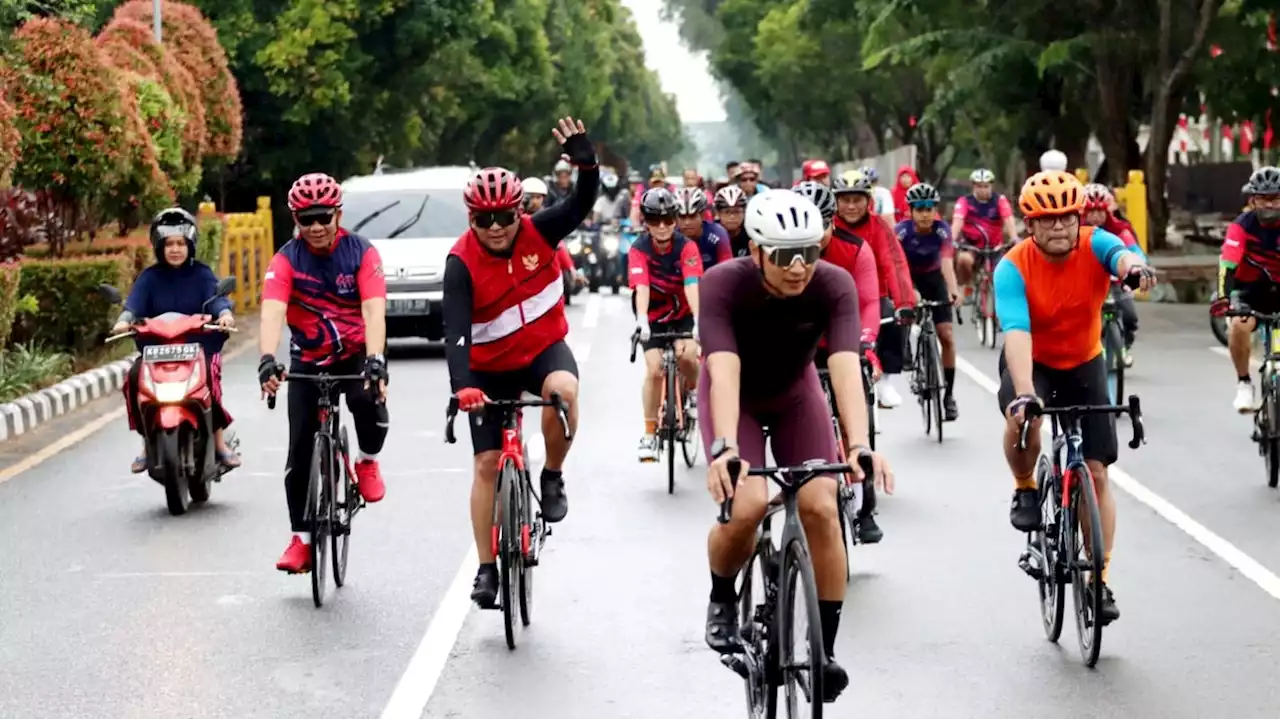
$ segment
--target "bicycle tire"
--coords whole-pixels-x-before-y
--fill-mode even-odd
[[[1264,378],[1262,390],[1262,405],[1259,411],[1258,429],[1259,433],[1260,449],[1264,457],[1269,487],[1275,489],[1280,482],[1280,438],[1277,438],[1277,431],[1280,427],[1280,400],[1277,396],[1277,387],[1274,378]]]
[[[678,373],[673,362],[666,367],[666,395],[664,399],[663,426],[661,433],[665,438],[668,475],[668,494],[674,494],[675,464],[676,414],[675,408],[679,398],[676,387]]]
[[[691,469],[695,465],[698,455],[699,439],[697,420],[689,411],[690,407],[689,397],[685,396],[683,403],[681,438],[681,447],[686,467]]]
[[[981,288],[982,316],[982,323],[986,332],[986,346],[992,349],[996,348],[999,330],[993,304],[993,295],[990,275],[986,274]]]
[[[876,450],[876,441],[877,429],[876,424],[877,414],[876,410],[877,400],[875,396],[874,389],[871,373],[864,366],[862,374],[864,393],[867,411],[869,449]],[[833,413],[833,421],[835,416]]]
[[[1209,318],[1211,331],[1217,341],[1224,347],[1229,347],[1228,326],[1226,317],[1218,317],[1210,314]],[[1212,305],[1219,298],[1216,291],[1210,295],[1208,302]]]
[[[500,469],[497,506],[501,508],[500,519],[496,524],[498,528],[497,555],[500,580],[499,601],[502,610],[505,639],[509,650],[514,650],[517,645],[518,624],[516,602],[516,593],[518,589],[518,530],[513,533],[513,528],[518,525],[517,505],[513,495],[515,491],[513,486],[520,476],[512,460],[507,460]]]
[[[1103,342],[1105,359],[1107,371],[1107,384],[1111,402],[1116,404],[1122,401],[1124,387],[1123,340],[1119,324],[1116,320],[1111,319],[1104,326],[1104,335]]]
[[[1028,534],[1028,544],[1034,544],[1041,556],[1041,576],[1037,582],[1042,623],[1047,640],[1055,643],[1059,640],[1063,626],[1066,594],[1059,569],[1059,557],[1057,538],[1059,514],[1058,487],[1052,463],[1047,456],[1042,454],[1037,463],[1035,473],[1039,494],[1042,517],[1041,530]]]
[[[1086,466],[1072,470],[1076,475],[1073,482],[1072,516],[1080,530],[1084,529],[1078,520],[1081,512],[1087,513],[1089,526],[1088,532],[1090,549],[1087,568],[1083,563],[1076,548],[1072,548],[1072,571],[1073,599],[1081,657],[1085,665],[1090,668],[1096,665],[1100,652],[1103,626],[1099,618],[1101,614],[1102,596],[1100,588],[1104,554],[1100,512],[1093,479]],[[1086,585],[1085,572],[1090,574],[1090,582]]]
[[[941,361],[940,351],[935,342],[931,342],[930,352],[933,364],[932,387],[933,396],[932,403],[935,424],[937,431],[937,442],[942,443],[944,434],[943,425],[943,402],[945,383]]]
[[[803,716],[821,719],[823,712],[823,673],[826,661],[822,640],[822,630],[814,572],[807,548],[801,539],[797,538],[789,541],[783,549],[776,621],[778,642],[778,658],[788,717],[792,719]],[[804,595],[802,610],[807,614],[807,640],[809,654],[807,687],[811,710],[806,714],[798,714],[797,702],[804,690],[798,675],[800,671],[796,662],[793,632],[795,628],[796,590],[797,584],[801,585]]]
[[[335,489],[331,530],[331,555],[335,586],[341,588],[345,585],[353,508],[359,500],[355,484],[348,471],[349,465],[349,449],[347,429],[343,426],[339,431],[337,444],[332,461],[340,477],[334,484]]]
[[[757,623],[758,610],[766,610],[768,592],[765,587],[775,551],[771,543],[758,539],[754,551],[741,573],[742,579],[738,594],[739,626],[745,652],[748,658],[748,675],[744,680],[744,684],[749,718],[756,719],[763,717],[774,718],[777,712],[777,653],[769,639],[769,631]],[[755,603],[757,591],[760,596],[760,604]],[[761,621],[769,621],[767,617],[761,617]]]
[[[318,432],[314,439],[308,490],[308,502],[307,509],[311,534],[310,550],[311,570],[311,582],[313,599],[316,609],[323,606],[326,589],[327,570],[332,496],[329,489],[328,448],[328,438],[322,433]]]
[[[923,341],[918,341],[916,347],[916,357],[913,384],[922,412],[926,435],[930,434],[932,429],[931,425],[932,415],[931,409],[928,404],[931,398],[926,378],[932,374],[926,364],[928,360],[928,354]]]
[[[523,627],[529,626],[532,619],[533,597],[533,567],[528,559],[533,551],[532,544],[537,539],[534,534],[534,524],[532,514],[531,487],[529,473],[527,469],[521,473],[521,484],[518,492],[519,506],[518,516],[520,530],[518,536],[520,557],[518,595],[521,623]],[[525,456],[526,468],[528,463],[526,450]]]

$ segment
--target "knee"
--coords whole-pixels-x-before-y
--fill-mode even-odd
[[[556,372],[546,380],[543,390],[543,398],[549,400],[552,393],[558,394],[568,407],[573,407],[576,403],[578,391],[578,380],[569,372]]]
[[[649,382],[660,382],[663,378],[662,366],[660,360],[656,359],[649,361],[646,357],[646,377]]]
[[[1095,460],[1087,460],[1086,463],[1093,480],[1097,494],[1102,495],[1106,493],[1109,489],[1109,480],[1107,467],[1102,462]]]
[[[800,498],[798,505],[801,520],[809,533],[815,534],[833,526],[838,527],[838,509],[835,489],[831,487],[835,480],[815,480],[811,486],[821,483],[824,489],[831,488],[831,491],[810,492]]]
[[[491,484],[495,482],[497,471],[497,465],[500,452],[496,451],[486,451],[474,456],[474,461],[475,481]]]
[[[755,528],[763,519],[767,510],[768,496],[766,488],[753,481],[752,483],[740,485],[734,495],[730,522],[727,526],[729,531],[735,535],[754,533]]]
[[[936,324],[936,330],[940,341],[944,343],[951,343],[953,336],[953,329],[952,320],[949,319],[945,324]]]

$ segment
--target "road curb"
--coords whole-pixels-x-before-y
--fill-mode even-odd
[[[128,371],[138,354],[134,352],[128,357],[73,376],[50,387],[24,396],[0,405],[0,441],[19,436],[58,417],[68,414],[86,404],[121,388]]]

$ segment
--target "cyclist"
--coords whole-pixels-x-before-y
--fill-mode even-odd
[[[891,493],[893,486],[888,464],[870,449],[859,357],[860,327],[855,287],[848,273],[818,260],[823,233],[820,212],[806,197],[780,189],[750,200],[746,223],[753,255],[720,265],[708,274],[701,320],[706,360],[698,399],[711,418],[701,427],[708,460],[708,488],[715,501],[734,498],[730,523],[713,525],[707,542],[712,584],[706,622],[707,645],[721,653],[740,652],[735,576],[751,554],[757,526],[764,516],[770,498],[764,477],[746,477],[745,470],[765,463],[763,427],[771,429],[770,450],[778,465],[797,465],[815,458],[835,463],[839,453],[830,428],[831,416],[812,361],[820,337],[827,336],[831,377],[848,444],[845,449],[852,465],[859,456],[871,455],[878,485]],[[836,662],[833,651],[846,587],[846,561],[837,506],[837,479],[821,476],[800,489],[798,499],[816,578],[824,648],[829,661],[824,676],[824,701],[833,702],[848,683],[847,672]],[[726,464],[735,457],[743,462],[735,488]]]
[[[1139,273],[1143,290],[1155,285],[1155,274],[1137,255],[1125,249],[1122,240],[1107,231],[1081,223],[1085,189],[1072,174],[1054,171],[1035,174],[1022,188],[1018,204],[1032,234],[1031,240],[1018,243],[998,264],[993,277],[997,316],[1007,337],[1000,361],[999,405],[1007,420],[1003,449],[1016,484],[1009,520],[1018,531],[1029,532],[1041,527],[1041,506],[1033,473],[1040,446],[1039,417],[1033,421],[1026,451],[1017,450],[1021,426],[1026,420],[1026,407],[1032,403],[1053,406],[1110,404],[1101,341],[1101,310],[1113,277]],[[1110,623],[1120,616],[1112,593],[1106,583],[1115,530],[1116,508],[1105,468],[1114,463],[1118,453],[1114,416],[1090,415],[1083,418],[1083,453],[1095,482],[1103,527],[1104,553],[1102,621]]]
[[[941,199],[937,190],[926,182],[911,186],[905,197],[912,218],[897,224],[895,233],[905,252],[914,286],[924,300],[957,304],[961,297],[954,266],[954,245],[950,231],[946,224],[939,220],[936,208]],[[955,374],[956,354],[952,321],[952,306],[931,307],[933,319],[942,350],[941,357],[945,386],[943,401],[945,421],[954,421],[959,415],[953,393]]]
[[[562,158],[554,165],[554,182],[546,199],[546,206],[550,207],[563,201],[574,192],[575,186],[572,176],[573,167],[568,161]]]
[[[631,288],[638,331],[644,351],[646,373],[642,387],[642,403],[645,431],[639,443],[638,458],[641,462],[658,461],[658,448],[656,434],[663,382],[661,351],[667,340],[652,339],[652,333],[691,332],[697,336],[696,318],[699,306],[698,281],[702,274],[701,254],[697,243],[681,235],[675,227],[680,209],[676,196],[665,188],[655,188],[646,192],[640,201],[646,231],[630,248],[628,258],[628,281]],[[696,389],[698,366],[696,340],[681,339],[675,342],[675,350],[686,389]]]
[[[870,182],[863,176],[858,176],[852,184],[842,178],[836,181],[833,191],[837,201],[837,212],[834,220],[833,235],[843,241],[853,243],[865,242],[870,246],[877,268],[882,318],[893,317],[900,323],[907,322],[914,311],[915,293],[902,246],[898,241],[891,226],[869,210],[872,193]],[[902,372],[904,364],[904,335],[899,323],[880,326],[876,350],[882,373],[877,385],[878,404],[887,410],[899,406],[902,400],[891,379]]]
[[[1128,250],[1137,254],[1146,262],[1146,257],[1137,240],[1131,225],[1115,216],[1116,201],[1110,190],[1104,185],[1097,183],[1091,183],[1084,186],[1085,199],[1084,222],[1089,225],[1102,228],[1120,238]],[[1131,367],[1133,363],[1131,348],[1135,339],[1139,321],[1136,306],[1131,289],[1119,282],[1113,282],[1112,291],[1123,329],[1123,338],[1122,361],[1126,367]]]
[[[714,222],[703,219],[707,209],[706,193],[698,187],[685,187],[677,190],[674,194],[676,204],[678,232],[696,245],[699,251],[704,271],[719,262],[731,259],[732,253],[730,239],[726,230]]]
[[[891,227],[897,223],[911,218],[911,213],[906,201],[906,194],[909,188],[920,183],[917,172],[912,166],[905,164],[898,169],[896,177],[896,182],[892,190],[893,203],[895,214],[894,218],[890,223]]]
[[[1039,160],[1039,164],[1041,172],[1066,172],[1069,162],[1067,156],[1062,152],[1055,149],[1051,149],[1042,154]]]
[[[384,399],[389,378],[384,354],[386,338],[386,283],[381,258],[376,248],[366,239],[342,229],[342,189],[335,179],[323,173],[310,173],[295,181],[288,193],[288,203],[299,234],[284,245],[272,259],[264,276],[259,343],[261,355],[257,374],[264,396],[276,394],[282,378],[281,367],[274,355],[286,321],[290,330],[290,373],[364,374],[366,382],[349,382],[343,388],[354,425],[360,452],[354,468],[360,493],[366,502],[380,502],[386,490],[376,457],[384,443],[390,422]],[[315,433],[320,429],[318,412],[319,387],[311,383],[292,383],[288,393],[289,450],[285,473],[286,497],[294,536],[275,566],[292,574],[310,572],[309,529],[305,514]]]
[[[1009,200],[1003,194],[993,193],[994,174],[989,170],[980,168],[970,174],[972,193],[959,199],[954,207],[950,230],[952,238],[963,238],[965,242],[980,249],[993,249],[1001,246],[1001,238],[1013,243],[1019,239]],[[978,261],[976,256],[968,251],[957,249],[955,255],[955,270],[957,281],[960,287],[968,288]]]
[[[1261,313],[1280,312],[1280,225],[1280,167],[1264,166],[1255,171],[1242,189],[1248,203],[1247,209],[1228,226],[1221,252],[1218,293],[1219,298],[1213,309],[1220,316],[1230,304],[1244,304]],[[1250,336],[1256,326],[1254,318],[1234,318],[1229,332],[1229,348],[1237,378],[1237,391],[1233,406],[1239,413],[1250,413],[1258,408],[1258,398],[1249,373]]]
[[[140,319],[156,317],[169,311],[190,315],[210,314],[219,326],[230,329],[235,324],[231,302],[225,297],[214,298],[218,278],[209,267],[195,259],[198,231],[196,219],[181,207],[172,207],[157,214],[150,224],[150,238],[156,259],[155,264],[142,271],[134,282],[122,311],[112,329],[112,334],[123,332]],[[233,468],[241,466],[241,458],[225,443],[224,430],[232,421],[222,402],[221,371],[221,351],[227,335],[220,332],[201,333],[195,340],[203,347],[212,400],[212,419],[217,460],[225,467]],[[139,357],[131,366],[122,387],[130,429],[143,434],[144,428],[138,423],[137,410],[139,385],[143,363]],[[144,450],[131,464],[131,471],[136,474],[148,470],[144,435]],[[139,339],[135,343],[140,348],[156,341]]]
[[[728,184],[717,192],[714,199],[717,220],[728,236],[732,256],[737,257],[747,256],[749,239],[743,226],[747,198],[740,188],[733,184]]]
[[[524,199],[523,204],[524,211],[531,214],[540,210],[544,207],[548,193],[548,189],[546,183],[542,180],[538,178],[525,178],[521,180],[521,185]]]
[[[756,162],[749,160],[739,164],[736,181],[740,189],[750,198],[767,190],[764,184],[760,182],[761,166]]]
[[[802,168],[802,179],[805,181],[813,181],[828,187],[831,187],[831,171],[829,166],[824,160],[818,159],[811,159],[804,162]]]
[[[579,182],[567,199],[531,216],[520,213],[522,188],[514,172],[496,166],[480,170],[463,191],[472,227],[457,240],[445,263],[443,316],[446,356],[452,387],[461,410],[468,412],[474,456],[474,473],[470,504],[473,533],[480,562],[470,598],[481,608],[494,608],[499,579],[491,542],[493,502],[502,437],[500,412],[485,407],[488,399],[517,400],[524,391],[546,398],[557,392],[568,405],[570,429],[576,428],[578,417],[578,367],[565,338],[568,331],[561,277],[555,258],[557,247],[590,213],[600,179],[595,153],[582,122],[565,116],[552,133],[579,172]],[[548,523],[561,522],[567,514],[568,504],[561,467],[569,450],[556,409],[548,406],[541,414],[546,457],[540,479],[542,515]]]
[[[872,187],[875,213],[883,218],[892,226],[895,222],[895,209],[893,193],[879,184],[878,172],[874,166],[866,165],[857,170],[870,182]]]

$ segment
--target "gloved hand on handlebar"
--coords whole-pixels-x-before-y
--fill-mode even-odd
[[[263,397],[275,395],[279,388],[283,373],[279,364],[273,354],[265,354],[261,356],[258,371],[258,376]]]
[[[878,380],[882,373],[882,368],[876,352],[875,343],[863,341],[861,345],[862,356],[872,368],[872,378]]]
[[[902,307],[895,310],[894,315],[895,319],[899,325],[907,326],[913,323],[915,319],[915,310],[911,307]]]
[[[468,387],[460,390],[454,393],[458,400],[459,409],[466,412],[473,412],[484,408],[489,399],[481,389]]]
[[[647,318],[637,318],[636,330],[642,342],[647,342],[651,336],[651,330],[648,323]]]
[[[389,374],[385,360],[381,355],[373,355],[365,358],[362,373],[366,379],[366,390],[377,388],[377,400],[385,401],[386,388],[389,383]]]
[[[1210,304],[1210,315],[1214,317],[1223,317],[1232,309],[1233,301],[1238,298],[1233,297],[1218,297]]]
[[[1136,283],[1138,289],[1145,291],[1149,290],[1157,284],[1157,275],[1155,269],[1146,265],[1137,265],[1130,268],[1127,274],[1125,284],[1131,286]]]

